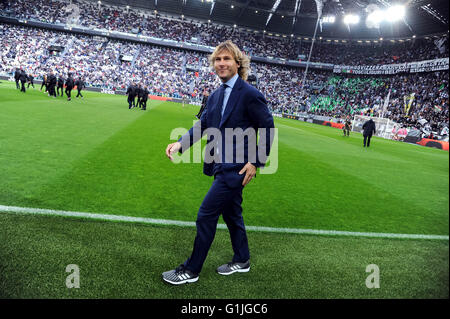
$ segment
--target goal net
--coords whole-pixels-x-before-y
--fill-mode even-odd
[[[353,119],[352,126],[352,131],[359,132],[363,132],[362,125],[371,118],[375,122],[376,130],[375,135],[381,137],[388,139],[391,139],[393,134],[392,131],[395,125],[398,129],[398,124],[395,122],[387,118],[379,118],[359,115],[355,115]]]

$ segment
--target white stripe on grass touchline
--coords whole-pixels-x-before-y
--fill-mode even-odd
[[[74,217],[114,221],[133,222],[164,225],[171,225],[187,227],[194,227],[196,226],[195,222],[191,222],[171,220],[124,216],[116,215],[78,212],[55,210],[34,208],[30,208],[0,205],[0,213],[16,213],[38,215],[48,215]],[[319,230],[307,229],[285,228],[280,228],[257,226],[246,226],[246,230],[262,232],[287,233],[319,235],[344,236],[367,237],[392,238],[417,239],[428,239],[449,240],[449,236],[441,235],[409,234],[386,233],[364,232],[337,231],[333,230]],[[226,224],[218,224],[217,229],[227,229]]]

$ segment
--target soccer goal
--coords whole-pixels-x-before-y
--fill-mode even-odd
[[[352,126],[352,131],[359,132],[363,132],[362,125],[371,118],[375,123],[376,127],[376,131],[375,135],[381,137],[388,139],[391,139],[393,134],[392,131],[394,126],[398,127],[398,123],[395,122],[387,118],[381,118],[358,115],[354,115]]]

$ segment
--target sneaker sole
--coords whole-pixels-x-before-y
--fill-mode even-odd
[[[233,270],[229,272],[225,273],[221,272],[217,272],[218,274],[223,275],[230,275],[236,272],[240,272],[243,273],[248,272],[250,271],[250,267],[248,268],[241,269],[235,270]]]
[[[170,281],[163,277],[163,279],[164,281],[174,285],[179,285],[187,283],[192,283],[198,281],[199,277],[193,278],[194,279],[189,279],[178,282],[176,282]]]

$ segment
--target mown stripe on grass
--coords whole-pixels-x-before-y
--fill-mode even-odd
[[[128,222],[135,222],[151,224],[168,225],[172,225],[186,227],[194,227],[196,226],[195,222],[147,218],[105,214],[66,211],[45,209],[8,206],[0,205],[0,213],[17,213],[39,215],[47,215],[93,219]],[[384,233],[364,232],[337,231],[333,230],[318,230],[308,229],[286,228],[278,228],[258,226],[246,226],[246,229],[250,231],[267,232],[284,233],[305,234],[320,235],[366,237],[392,238],[415,239],[424,239],[445,240],[449,240],[449,236],[441,235],[409,234]],[[226,224],[218,224],[217,229],[227,229]]]

